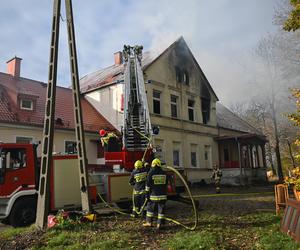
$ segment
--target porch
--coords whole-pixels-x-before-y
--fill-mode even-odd
[[[219,165],[221,169],[223,174],[221,184],[240,185],[254,184],[259,182],[263,182],[267,181],[266,171],[265,150],[265,146],[266,140],[265,136],[261,135],[253,134],[243,134],[236,136],[225,136],[216,138],[216,141],[218,141],[219,149]]]

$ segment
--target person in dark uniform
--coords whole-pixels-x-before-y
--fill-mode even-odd
[[[134,189],[133,192],[134,192],[134,196],[133,207],[131,216],[133,217],[137,217],[138,213],[142,212],[140,211],[145,201],[146,195],[145,184],[146,186],[147,175],[148,171],[147,170],[144,166],[142,162],[143,161],[137,160],[134,165],[134,169],[131,174],[130,180],[129,181],[130,185],[132,185]]]
[[[148,174],[146,186],[146,190],[148,193],[149,201],[148,199],[146,218],[146,223],[143,224],[144,227],[151,227],[155,211],[157,210],[157,229],[160,229],[164,221],[165,217],[165,206],[167,199],[167,175],[165,171],[161,167],[161,161],[157,158],[152,161],[150,170]]]
[[[221,192],[220,188],[220,184],[222,175],[222,172],[216,164],[213,167],[213,172],[211,177],[213,181],[214,180],[215,183],[216,193],[220,193]]]

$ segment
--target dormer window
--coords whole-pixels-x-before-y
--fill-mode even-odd
[[[20,108],[26,110],[33,110],[33,101],[29,99],[21,99],[20,102]]]

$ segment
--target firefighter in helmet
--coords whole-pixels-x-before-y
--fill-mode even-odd
[[[101,143],[103,147],[108,147],[109,143],[113,140],[117,140],[118,138],[116,134],[112,132],[106,133],[108,132],[103,129],[102,128],[99,132],[99,133],[101,137]]]
[[[220,188],[220,184],[222,175],[222,172],[216,163],[213,167],[212,177],[211,175],[212,180],[214,180],[216,191],[216,193],[220,193],[221,192]]]
[[[129,181],[130,185],[132,185],[134,189],[133,190],[134,195],[133,199],[133,207],[131,216],[133,217],[137,217],[138,213],[140,213],[143,205],[145,201],[146,195],[145,187],[147,178],[147,170],[144,166],[143,162],[141,160],[137,160],[134,165],[134,169],[131,174],[130,180]]]
[[[165,206],[167,199],[167,175],[165,171],[161,167],[161,161],[156,157],[151,164],[151,168],[148,174],[146,186],[146,190],[148,193],[149,201],[148,199],[146,218],[146,223],[143,224],[144,227],[152,227],[152,222],[154,215],[155,210],[157,209],[157,229],[160,229],[164,221],[165,217],[164,210],[165,210]]]

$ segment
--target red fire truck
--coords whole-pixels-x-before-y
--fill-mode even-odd
[[[37,145],[33,144],[0,143],[0,220],[5,221],[14,226],[22,226],[34,223],[36,216],[37,192],[39,185],[40,164],[36,152]],[[67,209],[80,207],[81,203],[79,187],[79,174],[77,164],[77,155],[55,155],[52,159],[50,182],[50,190],[51,196],[50,207],[52,211],[60,209]],[[95,186],[91,186],[90,189],[91,198],[95,201],[97,195]]]
[[[31,144],[1,143],[0,146],[0,220],[8,223],[13,226],[23,226],[28,225],[34,222],[36,217],[37,192],[39,187],[40,161],[36,153],[37,145]],[[81,204],[80,188],[77,155],[54,155],[52,159],[50,181],[50,192],[51,196],[50,203],[50,210],[55,211],[62,209],[68,210],[80,208]],[[132,189],[128,183],[130,172],[114,172],[112,169],[108,171],[94,170],[89,172],[89,180],[90,184],[89,189],[92,204],[97,203],[97,194],[100,193],[107,202],[123,205],[128,203],[131,199]],[[170,184],[168,189],[170,195],[176,195],[174,186]]]

